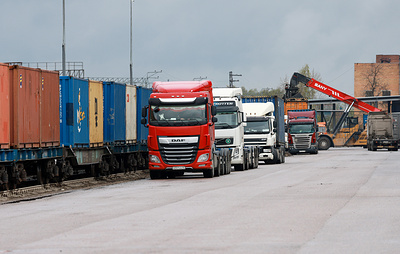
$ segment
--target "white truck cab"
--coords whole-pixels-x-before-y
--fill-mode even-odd
[[[242,96],[242,88],[213,88],[214,104],[216,106],[217,112],[216,117],[218,120],[215,125],[216,144],[217,148],[230,148],[232,156],[231,163],[234,166],[235,170],[245,170],[252,167],[252,165],[258,164],[258,159],[257,162],[251,160],[251,150],[245,148],[244,139],[244,127],[246,124],[246,119],[243,111]]]

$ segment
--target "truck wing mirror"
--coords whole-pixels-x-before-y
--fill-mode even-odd
[[[212,121],[213,123],[218,122],[218,118],[213,116],[212,119]]]
[[[273,123],[273,127],[276,128],[277,128],[277,123],[274,119]],[[276,132],[275,130],[274,132]]]
[[[216,106],[212,105],[211,108],[211,115],[214,116],[218,113],[217,112]]]
[[[141,120],[141,124],[146,125],[147,121],[145,118],[142,118]]]
[[[142,108],[142,116],[143,118],[147,117],[147,112],[148,106],[146,106]]]

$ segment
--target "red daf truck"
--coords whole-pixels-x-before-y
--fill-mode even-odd
[[[212,177],[230,173],[231,168],[230,161],[230,154],[228,149],[221,149],[217,150],[214,145],[215,137],[216,108],[213,104],[212,81],[153,82],[153,90],[149,100],[149,105],[142,109],[142,124],[145,124],[149,129],[148,141],[147,141],[149,153],[149,169],[151,179],[156,179],[170,177],[180,176],[187,172],[196,172],[203,173],[204,177],[210,178]]]

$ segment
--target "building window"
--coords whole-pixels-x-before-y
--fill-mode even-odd
[[[373,96],[373,91],[371,90],[366,90],[365,92],[365,96],[368,97],[373,97],[374,95]]]
[[[391,95],[391,91],[389,90],[382,90],[382,96],[390,96]]]

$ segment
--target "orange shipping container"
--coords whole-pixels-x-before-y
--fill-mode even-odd
[[[10,143],[13,148],[23,148],[40,147],[40,90],[41,70],[24,67],[15,65],[10,67],[10,94],[12,94],[10,107],[11,107]]]
[[[95,81],[89,80],[89,140],[91,146],[99,146],[103,145],[103,86],[102,82]]]
[[[40,109],[41,113],[40,115],[41,147],[58,146],[60,143],[60,133],[59,92],[59,76],[58,72],[52,71],[42,70],[41,73],[41,97],[40,95],[41,100]]]
[[[9,81],[10,83],[9,76],[9,69],[8,65],[0,63],[0,149],[9,148],[10,144],[10,104]]]
[[[287,115],[287,111],[290,110],[299,110],[308,109],[308,100],[303,98],[299,99],[291,99],[285,102],[285,115]]]

